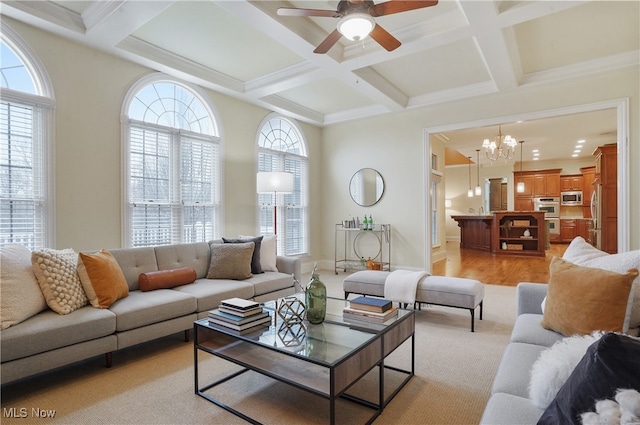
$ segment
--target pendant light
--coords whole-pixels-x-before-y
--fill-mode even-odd
[[[471,156],[468,157],[468,162],[469,178],[469,182],[468,197],[473,197],[474,195],[474,193],[471,187]]]
[[[476,149],[477,155],[477,184],[475,188],[475,194],[476,196],[480,196],[482,194],[482,190],[479,181],[479,155],[480,149]]]
[[[524,180],[523,182],[522,180],[517,183],[516,190],[518,193],[522,193],[525,191],[525,187]],[[520,170],[522,173],[522,148],[523,150],[522,143],[523,145],[524,141],[519,141],[520,145],[520,151],[521,155],[520,162]]]

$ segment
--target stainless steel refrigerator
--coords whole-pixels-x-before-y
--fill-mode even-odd
[[[601,250],[602,242],[602,185],[599,183],[594,184],[594,190],[591,199],[591,213],[593,225],[589,232],[589,243],[595,247]]]

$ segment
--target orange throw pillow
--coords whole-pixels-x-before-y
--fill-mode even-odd
[[[150,272],[140,274],[138,281],[140,290],[144,292],[159,289],[169,289],[177,286],[191,283],[195,281],[197,276],[195,269],[188,267]]]
[[[560,333],[566,336],[591,334],[595,330],[618,332],[622,332],[627,311],[630,306],[629,300],[634,278],[638,275],[638,269],[631,269],[625,274],[595,268],[579,266],[554,256],[550,265],[550,276],[546,301],[542,323],[543,327]]]
[[[92,306],[98,308],[107,308],[112,304],[119,299],[127,297],[129,293],[129,288],[121,268],[112,254],[105,250],[102,250],[98,253],[93,254],[83,253],[79,253],[78,264],[78,273],[80,280]]]

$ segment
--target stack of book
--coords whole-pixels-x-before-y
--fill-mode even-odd
[[[343,313],[343,318],[350,321],[367,321],[371,322],[382,323],[392,318],[397,317],[398,313],[397,308],[393,306],[391,301],[382,298],[368,297],[361,296],[350,301],[350,306],[344,308]]]
[[[235,331],[239,333],[248,333],[269,326],[271,322],[271,318],[268,312],[263,311],[262,307],[256,302],[238,298],[230,298],[222,301],[218,308],[210,311],[208,315],[209,323],[215,326],[221,327]]]

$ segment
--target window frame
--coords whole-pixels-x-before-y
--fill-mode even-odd
[[[122,245],[128,248],[136,246],[155,246],[159,244],[133,245],[133,213],[132,206],[137,202],[131,199],[131,129],[136,128],[166,134],[169,139],[170,158],[169,199],[156,204],[167,205],[171,213],[169,230],[171,243],[190,243],[185,238],[184,218],[188,213],[186,208],[195,206],[195,202],[186,203],[182,194],[181,149],[185,142],[200,141],[213,144],[211,160],[212,186],[211,202],[203,205],[205,208],[212,207],[212,222],[210,230],[204,229],[204,241],[220,238],[222,233],[223,213],[222,191],[223,139],[220,134],[217,110],[211,101],[199,87],[161,73],[154,73],[139,79],[129,90],[123,104],[121,116],[122,132],[122,167],[123,171],[122,188]],[[128,116],[131,105],[140,91],[155,83],[166,83],[178,86],[189,93],[202,104],[208,116],[211,127],[209,133],[194,132],[180,128],[142,121]]]
[[[22,105],[34,109],[39,118],[38,124],[39,140],[37,149],[41,153],[40,167],[35,173],[39,175],[41,195],[42,217],[40,221],[41,231],[33,237],[35,245],[28,248],[35,249],[55,246],[56,233],[55,228],[55,164],[53,160],[55,149],[54,117],[56,104],[53,85],[45,68],[33,51],[10,26],[3,23],[0,33],[0,39],[20,60],[31,78],[34,88],[35,94],[2,88],[1,101],[11,104]]]
[[[271,171],[277,171],[292,172],[287,167],[287,162],[295,161],[300,164],[299,173],[294,172],[294,190],[298,190],[298,194],[300,201],[299,205],[292,205],[292,198],[297,194],[278,194],[275,200],[278,220],[277,226],[279,235],[284,236],[277,239],[277,250],[279,255],[294,256],[303,256],[309,254],[309,167],[309,160],[305,137],[298,124],[293,120],[276,113],[272,113],[265,117],[259,126],[256,138],[257,153],[256,172]],[[295,134],[295,143],[299,144],[299,154],[283,150],[262,146],[260,142],[266,126],[273,120],[279,120],[285,122]],[[272,217],[273,202],[261,202],[261,197],[264,198],[270,195],[257,194],[257,234],[266,236],[274,234],[268,231],[274,226],[262,226],[263,213]],[[289,224],[293,209],[300,210],[298,222],[302,228],[300,249],[295,252],[287,250],[288,242],[291,236]],[[269,155],[279,158],[275,163],[275,167],[268,169],[262,169],[261,154]]]

